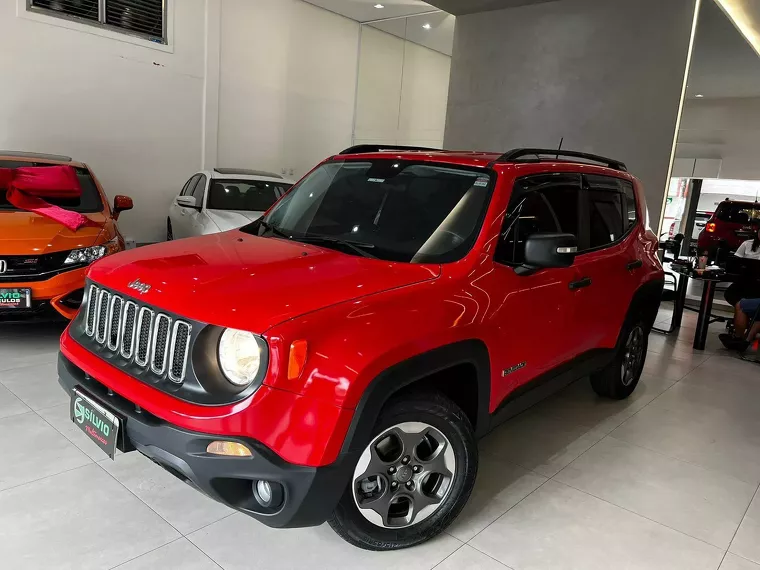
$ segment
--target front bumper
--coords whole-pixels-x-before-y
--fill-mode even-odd
[[[126,452],[136,449],[177,477],[218,501],[255,518],[269,526],[278,528],[315,526],[323,523],[331,515],[350,478],[351,461],[342,456],[333,464],[321,467],[306,467],[288,463],[262,444],[249,438],[221,436],[194,432],[182,429],[160,419],[113,392],[80,369],[61,354],[58,363],[59,384],[70,394],[77,388],[100,402],[121,417],[123,425],[118,448]],[[283,492],[281,504],[271,508],[262,507],[255,498],[253,487],[258,479],[280,484]],[[240,442],[251,449],[253,456],[249,458],[216,456],[206,453],[207,444],[216,440]]]
[[[34,307],[50,306],[61,315],[70,320],[75,316],[79,308],[78,304],[72,301],[72,295],[74,300],[78,299],[81,304],[81,296],[84,286],[87,267],[83,267],[61,273],[43,281],[24,282],[23,280],[16,282],[6,282],[0,283],[0,288],[30,288],[32,293],[32,300]]]

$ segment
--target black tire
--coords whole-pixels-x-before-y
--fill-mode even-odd
[[[362,549],[378,551],[393,550],[411,547],[426,541],[441,533],[457,516],[468,500],[476,479],[478,464],[478,449],[472,425],[462,410],[452,401],[437,393],[419,393],[400,399],[393,399],[383,408],[373,431],[373,439],[387,430],[405,422],[423,422],[441,432],[449,441],[454,452],[456,467],[446,495],[432,514],[423,520],[403,528],[387,528],[371,523],[360,511],[354,498],[354,472],[332,516],[328,521],[333,530],[346,541]],[[385,493],[391,492],[387,487]]]
[[[166,241],[173,241],[174,237],[173,236],[173,230],[172,226],[171,221],[168,217],[167,219],[167,232]]]
[[[615,356],[610,364],[590,376],[591,384],[594,390],[599,396],[619,400],[626,399],[635,389],[642,373],[647,353],[649,328],[642,318],[635,318],[626,322],[621,332]],[[639,340],[638,350],[639,355],[634,362],[630,362],[631,348],[630,342],[633,336],[637,336]]]

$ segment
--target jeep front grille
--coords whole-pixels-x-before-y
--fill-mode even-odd
[[[85,310],[85,334],[108,350],[159,376],[166,374],[170,381],[179,384],[184,381],[187,365],[192,327],[190,323],[177,319],[175,320],[163,313],[157,313],[149,308],[95,285],[90,285]]]

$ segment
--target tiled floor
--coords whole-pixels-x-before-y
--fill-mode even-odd
[[[346,545],[327,527],[277,532],[202,496],[134,452],[110,461],[69,422],[67,399],[57,384],[54,365],[59,327],[0,326],[0,567],[14,570],[48,568],[145,570],[159,568],[206,569],[355,569],[520,570],[569,569],[760,570],[760,367],[727,355],[716,339],[721,326],[714,325],[704,354],[691,349],[696,316],[686,313],[682,330],[676,337],[651,336],[645,374],[636,392],[624,403],[597,399],[584,379],[507,423],[481,442],[481,471],[469,505],[446,533],[430,543],[404,552],[370,553]]]

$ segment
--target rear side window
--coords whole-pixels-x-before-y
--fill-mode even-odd
[[[96,184],[91,174],[87,168],[79,167],[74,167],[82,190],[82,195],[78,198],[42,198],[47,202],[65,209],[81,213],[90,213],[101,212],[104,206]],[[0,161],[0,168],[46,167],[51,165],[46,163],[37,163],[17,161]],[[0,211],[17,210],[17,208],[9,203],[6,198],[6,189],[0,186]]]
[[[180,194],[182,196],[186,196],[191,195],[200,176],[201,175],[197,174],[187,181]]]
[[[495,256],[497,262],[512,265],[519,265],[524,262],[525,242],[533,233],[568,233],[578,236],[579,228],[579,206],[581,183],[580,175],[558,173],[532,176],[519,179],[516,183],[510,208],[502,229],[502,238],[499,242]]]
[[[760,204],[756,204],[748,202],[739,202],[725,201],[720,203],[716,211],[715,215],[718,220],[731,223],[746,224],[754,220],[760,219]]]
[[[588,184],[589,230],[589,248],[593,249],[607,246],[620,239],[627,230],[624,224],[624,214],[627,218],[627,205],[624,209],[623,200],[623,195],[619,179],[601,176],[590,175],[586,177]]]

